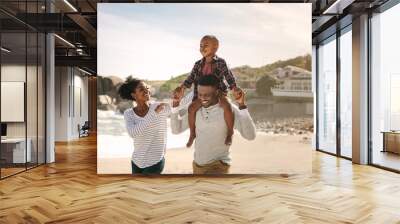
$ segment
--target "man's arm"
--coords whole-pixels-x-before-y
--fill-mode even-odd
[[[236,100],[238,104],[239,108],[235,106],[232,106],[233,111],[235,114],[235,123],[234,128],[238,130],[242,136],[243,137],[248,140],[254,140],[256,136],[256,128],[254,123],[250,115],[245,102],[245,97],[246,93],[242,92],[240,95]]]
[[[256,136],[256,128],[254,123],[247,108],[241,109],[237,108],[236,106],[232,106],[232,110],[234,111],[235,117],[235,121],[234,128],[238,130],[242,136],[243,137],[248,140],[254,140]]]

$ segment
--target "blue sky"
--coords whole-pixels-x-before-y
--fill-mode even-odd
[[[230,67],[245,65],[257,67],[279,60],[311,53],[311,4],[285,4],[251,3],[219,4],[214,3],[206,4],[192,4],[188,3],[170,4],[144,3],[140,4],[112,3],[99,3],[98,8],[98,73],[105,76],[114,75],[123,78],[129,75],[150,80],[164,80],[190,71],[195,61],[200,59],[199,44],[201,37],[207,34],[213,34],[219,39],[220,45],[217,55],[225,59]]]

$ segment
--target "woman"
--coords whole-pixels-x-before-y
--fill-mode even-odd
[[[124,113],[124,117],[126,124],[127,131],[134,141],[134,149],[131,160],[132,170],[132,174],[160,174],[163,170],[165,162],[165,153],[167,137],[167,118],[171,111],[171,107],[169,105],[162,103],[149,103],[150,93],[148,86],[141,80],[129,77],[118,90],[119,94],[123,99],[132,100],[137,103],[135,107],[127,109]]]

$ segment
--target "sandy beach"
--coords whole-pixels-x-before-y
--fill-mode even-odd
[[[248,141],[244,139],[239,135],[235,135],[232,146],[230,149],[232,162],[230,173],[235,174],[287,174],[310,173],[312,168],[311,143],[309,141],[304,141],[304,137],[310,138],[310,135],[274,135],[258,132],[256,139],[252,141]],[[193,147],[188,149],[183,147],[166,150],[166,162],[163,174],[192,174]],[[106,158],[98,157],[98,174],[127,174],[131,173],[130,160],[130,155],[125,157],[120,157]]]
[[[305,134],[297,134],[283,133],[279,134],[267,133],[264,131],[257,131],[256,139],[251,141],[246,140],[236,131],[233,139],[233,143],[230,149],[230,153],[232,160],[230,171],[233,174],[287,174],[310,173],[312,169],[312,160],[311,133]],[[128,136],[122,115],[111,111],[98,111],[97,164],[97,168],[98,174],[131,174],[131,165],[130,161],[133,150],[133,140]],[[186,148],[186,142],[189,136],[189,129],[178,135],[172,134],[168,118],[166,162],[163,174],[191,174],[194,148]]]

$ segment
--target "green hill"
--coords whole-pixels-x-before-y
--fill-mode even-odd
[[[161,85],[160,90],[162,92],[169,92],[179,86],[186,78],[189,74],[190,73],[186,73],[173,78],[165,82]]]
[[[254,81],[265,75],[267,75],[272,71],[278,68],[282,68],[288,65],[290,65],[305,69],[311,71],[311,55],[303,55],[305,56],[300,56],[293,58],[285,60],[280,60],[270,64],[256,68],[251,67],[247,65],[242,66],[233,68],[231,68],[232,72],[237,79],[239,85],[241,85],[241,82],[250,81]],[[168,80],[160,87],[160,91],[167,92],[171,91],[177,87],[181,83],[185,80],[189,73],[184,74],[180,75]]]
[[[278,61],[271,64],[270,64],[260,67],[261,70],[268,72],[272,71],[277,68],[281,67],[282,68],[288,65],[290,65],[305,69],[309,71],[311,71],[311,55],[306,55],[304,56],[300,56],[290,59],[281,61],[281,60]]]

